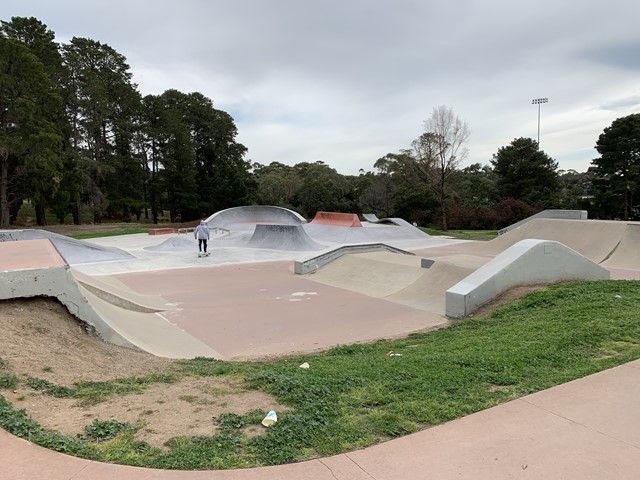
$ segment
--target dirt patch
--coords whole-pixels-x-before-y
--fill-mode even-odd
[[[167,384],[161,383],[153,384],[139,393],[111,396],[105,401],[95,404],[89,404],[75,398],[55,398],[32,389],[23,383],[27,376],[46,380],[57,385],[71,386],[78,381],[107,381],[119,378],[138,377],[154,372],[169,373],[175,368],[172,360],[156,357],[146,353],[109,344],[87,334],[77,320],[56,300],[45,298],[0,301],[0,356],[7,365],[1,374],[13,373],[22,381],[14,390],[0,390],[1,394],[16,408],[23,409],[42,426],[72,435],[82,434],[85,427],[97,419],[104,421],[113,419],[141,427],[135,437],[157,447],[162,447],[168,439],[178,436],[211,435],[217,430],[211,418],[226,412],[244,414],[257,409],[265,411],[284,409],[270,396],[261,392],[245,390],[240,379],[213,377],[184,377],[176,383]]]
[[[477,317],[486,315],[491,313],[501,306],[514,301],[534,291],[547,287],[547,285],[531,285],[529,286],[525,286],[515,287],[504,292],[499,296],[490,302],[482,306],[471,314],[469,317]]]

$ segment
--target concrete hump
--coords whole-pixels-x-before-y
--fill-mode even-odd
[[[363,227],[357,215],[352,213],[328,212],[318,211],[311,223],[316,224],[333,225],[347,227]]]
[[[282,207],[262,205],[252,205],[250,206],[244,206],[234,207],[216,212],[205,220],[210,227],[226,228],[230,225],[240,223],[266,223],[284,225],[296,225],[308,223],[299,213]]]
[[[469,314],[511,288],[524,285],[549,284],[574,280],[605,280],[610,278],[609,271],[572,249],[558,242],[538,239],[528,239],[518,242],[466,277],[446,291],[446,315],[453,318],[461,318]]]
[[[197,243],[193,236],[194,235],[183,235],[181,236],[176,236],[169,238],[160,244],[146,247],[144,247],[144,250],[162,252],[195,252],[197,249]]]
[[[135,258],[134,256],[122,250],[115,247],[106,247],[75,239],[43,230],[37,229],[25,229],[21,230],[0,230],[0,242],[42,239],[48,239],[65,261],[69,265],[77,264],[124,260]]]
[[[252,248],[262,248],[276,250],[304,251],[321,250],[327,247],[316,242],[308,236],[302,225],[285,225],[257,224],[253,234],[246,246]]]

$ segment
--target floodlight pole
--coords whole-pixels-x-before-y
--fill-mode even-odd
[[[537,104],[538,106],[538,136],[537,140],[538,144],[538,149],[540,149],[540,108],[541,104],[546,103],[548,102],[548,98],[538,98],[532,100],[532,104]]]

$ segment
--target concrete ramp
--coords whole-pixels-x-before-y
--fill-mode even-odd
[[[400,218],[394,217],[387,217],[380,219],[374,214],[362,214],[362,217],[368,222],[374,224],[385,224],[396,225],[400,226],[411,225],[404,220]]]
[[[545,219],[534,219],[517,228],[486,243],[473,243],[460,246],[460,251],[466,250],[481,255],[498,255],[521,240],[530,239],[557,241],[576,251],[596,263],[600,263],[609,257],[619,244],[627,227],[627,222],[588,220]]]
[[[135,258],[134,256],[120,249],[113,247],[105,247],[75,239],[43,230],[35,229],[26,229],[22,230],[0,230],[0,242],[29,240],[42,239],[49,239],[55,248],[67,264],[72,265],[77,264],[124,260]]]
[[[105,300],[103,296],[95,295],[92,290],[81,287],[81,291],[93,311],[108,324],[110,329],[127,342],[128,346],[133,346],[148,352],[154,355],[169,358],[178,358],[189,359],[198,356],[213,358],[222,358],[218,352],[170,322],[158,312],[143,312],[122,308],[115,302]]]
[[[226,228],[230,225],[240,223],[266,223],[284,225],[297,225],[307,223],[305,219],[296,212],[285,208],[273,206],[259,205],[252,205],[250,206],[242,206],[226,209],[215,213],[206,219],[209,227],[215,227]]]
[[[71,273],[80,287],[106,302],[126,310],[144,313],[154,313],[163,312],[176,309],[176,307],[157,295],[141,295],[134,292],[124,284],[114,277],[109,275],[91,276],[72,268]]]
[[[0,243],[0,263],[4,270],[0,276],[0,300],[46,296],[55,298],[63,304],[71,314],[83,321],[97,334],[106,341],[122,346],[133,347],[131,343],[121,336],[93,310],[86,298],[82,293],[69,268],[48,239],[39,239]]]
[[[546,209],[531,216],[513,224],[500,230],[497,234],[502,235],[534,219],[539,218],[564,219],[585,220],[588,218],[588,212],[585,210],[575,210],[553,209]]]
[[[173,358],[191,358],[198,356],[218,357],[217,352],[169,322],[159,314],[176,308],[157,296],[137,295],[114,278],[91,277],[70,268],[48,239],[0,242],[0,264],[3,270],[0,276],[0,300],[41,296],[53,297],[62,303],[70,313],[85,323],[90,331],[106,341],[120,346],[143,349],[155,355]]]
[[[610,278],[609,271],[575,251],[558,242],[533,239],[523,240],[512,246],[477,270],[466,277],[446,291],[446,315],[455,318],[464,317],[511,288],[524,285],[549,284],[574,280],[605,280]]]
[[[384,298],[406,287],[417,280],[423,274],[420,264],[420,258],[410,255],[404,255],[386,252],[369,252],[343,255],[307,277],[311,280],[328,285],[364,294],[371,297]]]
[[[417,309],[443,315],[445,311],[445,294],[446,290],[471,273],[481,265],[487,262],[487,258],[466,255],[446,257],[440,257],[427,268],[422,267],[423,263],[421,257],[384,252],[373,252],[344,255],[321,269],[306,277],[313,281],[401,304]]]
[[[327,247],[314,241],[307,234],[302,225],[283,225],[257,224],[253,234],[246,246],[252,248],[263,248],[276,250],[303,251],[320,250]]]
[[[640,223],[627,223],[626,228],[618,245],[609,257],[601,265],[607,268],[630,269],[636,270],[640,269]]]
[[[381,221],[380,220],[375,214],[371,213],[372,214],[364,214],[362,215],[365,220],[366,221],[372,223],[378,223]]]
[[[447,290],[487,262],[487,258],[468,255],[457,255],[459,256],[440,257],[427,269],[423,267],[421,276],[408,286],[384,298],[384,299],[426,311],[441,314],[445,314],[445,294]]]
[[[315,224],[332,225],[346,227],[363,227],[357,215],[352,213],[328,212],[318,211],[311,223]]]

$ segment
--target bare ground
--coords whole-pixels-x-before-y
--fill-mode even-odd
[[[81,434],[94,419],[107,420],[113,419],[133,425],[142,425],[135,437],[161,449],[168,439],[178,436],[211,435],[217,430],[211,418],[226,412],[242,414],[258,409],[265,411],[284,409],[265,393],[245,390],[240,379],[186,377],[174,384],[154,383],[141,393],[111,396],[105,401],[90,406],[75,398],[55,398],[33,390],[24,383],[26,377],[40,378],[58,385],[71,386],[79,380],[104,381],[145,375],[152,372],[170,372],[175,364],[172,360],[156,357],[146,353],[109,344],[86,333],[80,324],[63,306],[53,299],[37,298],[0,302],[0,356],[8,366],[0,374],[14,373],[21,381],[15,390],[0,390],[1,394],[16,408],[23,409],[42,426],[72,435]]]

